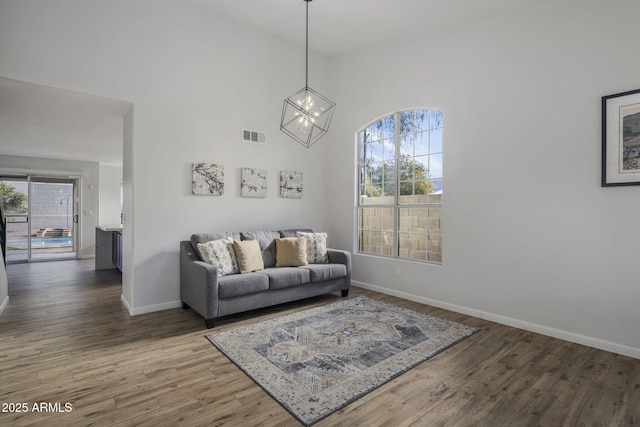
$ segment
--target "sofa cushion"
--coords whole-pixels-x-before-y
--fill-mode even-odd
[[[276,267],[284,267],[291,266],[293,267],[307,265],[307,258],[306,239],[302,237],[292,237],[290,238],[280,238],[276,239]]]
[[[347,276],[347,272],[346,265],[342,264],[310,264],[299,268],[301,269],[306,269],[310,271],[311,282],[319,282],[328,280],[339,279]]]
[[[229,274],[234,274],[239,272],[238,265],[236,260],[235,253],[233,246],[233,239],[227,238],[210,241],[206,243],[198,243],[198,248],[200,252],[202,259],[206,262],[217,267],[219,276],[223,276]]]
[[[225,276],[218,279],[218,294],[219,298],[228,298],[269,290],[269,281],[267,276],[255,273],[250,273],[248,274],[238,274]]]
[[[264,269],[264,265],[258,241],[254,240],[245,240],[247,241],[234,240],[233,245],[238,264],[239,271],[244,274]]]
[[[197,246],[198,243],[205,243],[211,241],[225,238],[240,239],[240,232],[216,232],[214,233],[203,233],[193,234],[190,239],[193,248],[202,260],[202,258]]]
[[[307,260],[309,264],[320,263],[327,263],[329,262],[327,250],[327,233],[309,233],[297,231],[297,236],[301,236],[305,238],[307,242]]]
[[[254,231],[252,232],[242,232],[241,235],[242,240],[257,240],[261,249],[264,267],[271,267],[275,266],[276,260],[276,254],[275,239],[280,237],[280,233],[276,231]]]
[[[270,268],[263,270],[258,273],[267,276],[269,280],[269,289],[278,289],[296,286],[307,283],[310,283],[310,271],[303,268],[289,267],[280,267],[276,268]]]
[[[286,230],[281,230],[279,231],[280,237],[284,238],[291,237],[297,237],[297,232],[306,232],[311,233],[314,231],[310,229],[288,229]]]

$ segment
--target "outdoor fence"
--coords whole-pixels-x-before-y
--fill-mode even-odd
[[[398,253],[401,258],[437,262],[442,262],[442,223],[441,194],[428,194],[430,195],[399,196],[400,207],[382,207],[381,205],[392,204],[396,201],[394,197],[367,197],[363,202],[359,212],[360,252],[391,256],[395,254],[394,226],[395,228],[394,209],[398,210]]]

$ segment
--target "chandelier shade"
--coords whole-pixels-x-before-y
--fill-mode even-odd
[[[307,148],[308,148],[316,142],[328,132],[334,111],[335,103],[312,89],[308,85],[308,7],[310,0],[304,0],[306,3],[306,29],[305,58],[305,87],[285,99],[283,105],[280,129],[292,138]]]

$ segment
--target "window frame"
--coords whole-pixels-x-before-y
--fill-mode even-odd
[[[418,262],[438,265],[442,265],[442,245],[443,239],[442,222],[443,194],[435,192],[426,193],[426,201],[417,203],[415,191],[417,180],[411,171],[412,181],[401,180],[403,158],[412,160],[412,166],[417,159],[429,161],[427,171],[431,171],[431,162],[435,156],[440,156],[440,175],[432,179],[440,179],[440,189],[444,178],[444,142],[443,109],[426,107],[399,110],[385,115],[372,121],[356,132],[356,163],[357,167],[356,188],[356,254]],[[369,197],[367,185],[373,186],[372,181],[368,185],[367,162],[368,158],[362,145],[378,141],[384,142],[388,140],[384,123],[389,117],[393,117],[394,165],[394,180],[393,203],[365,203],[364,196]],[[403,113],[423,111],[432,119],[440,120],[435,128],[429,121],[426,128],[414,128],[412,132],[402,133],[400,117]],[[425,209],[425,228],[422,233],[412,228],[404,233],[401,229],[402,209]],[[393,230],[386,229],[381,216],[379,229],[364,225],[364,212],[368,209],[391,209],[393,217]],[[402,235],[413,236],[425,236],[425,258],[410,257],[414,249],[400,247]],[[416,154],[416,140],[412,140],[411,155],[403,154],[403,137],[421,137],[425,133],[429,134],[426,153]],[[366,131],[378,122],[382,122],[383,137],[367,142],[363,137]],[[401,184],[412,182],[411,202],[401,201]],[[437,234],[430,230],[431,209],[439,209]],[[439,133],[439,151],[431,151],[431,132]],[[434,258],[430,260],[432,252],[429,252],[430,236],[438,239],[439,252],[433,252]],[[379,233],[381,250],[377,252],[372,251],[372,235]],[[383,243],[385,234],[392,233],[391,254],[386,254],[386,248]],[[388,162],[383,144],[381,159],[374,162],[382,166]],[[369,250],[366,250],[363,240],[364,233],[369,233]],[[381,178],[381,197],[385,195],[384,178]],[[427,185],[434,185],[429,173],[426,180]],[[412,251],[402,257],[402,250]],[[382,176],[386,175],[383,168]]]

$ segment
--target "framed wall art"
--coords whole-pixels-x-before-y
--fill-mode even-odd
[[[223,195],[224,191],[224,167],[222,166],[211,163],[193,163],[192,174],[192,192],[196,195],[212,195],[216,196]]]
[[[303,172],[281,171],[280,190],[281,196],[284,198],[302,198],[303,194]]]
[[[612,186],[640,185],[640,89],[611,95],[602,97],[602,170],[601,187]]]
[[[241,168],[241,197],[249,197],[262,198],[267,197],[267,170],[251,168]]]

